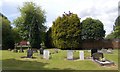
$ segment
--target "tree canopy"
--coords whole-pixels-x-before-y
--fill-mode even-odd
[[[115,21],[113,29],[113,32],[107,35],[106,38],[109,39],[120,38],[120,16],[118,16]]]
[[[42,37],[41,39],[42,35],[42,32],[45,32],[46,28],[46,26],[44,24],[46,20],[45,11],[43,10],[42,9],[40,6],[35,5],[35,3],[31,2],[25,2],[23,6],[24,7],[19,8],[19,10],[21,14],[22,15],[15,20],[14,21],[15,24],[19,31],[20,36],[25,40],[29,40],[30,41],[31,47],[36,48],[40,48],[40,44],[42,41]]]
[[[53,39],[52,41],[52,35],[51,26],[47,32],[46,31],[45,40],[45,45],[47,48],[51,48],[54,47],[53,42],[52,44]]]
[[[0,21],[3,21],[1,22],[0,23],[0,25],[2,25],[2,49],[14,48],[14,39],[13,35],[12,28],[10,25],[10,22],[7,17],[0,13],[0,18],[1,20]]]
[[[90,18],[86,18],[86,19],[82,21],[82,39],[85,40],[90,39],[94,40],[103,39],[105,35],[105,32],[103,24],[100,20],[98,20]]]
[[[118,16],[115,21],[114,32],[114,37],[116,38],[120,38],[120,16]]]
[[[62,17],[58,17],[53,23],[51,30],[52,31],[52,35],[53,43],[55,47],[63,49],[69,48],[73,49],[71,48],[79,48],[81,39],[81,29],[80,18],[76,15],[78,14],[74,14],[70,12],[68,13],[70,14],[65,13],[65,15],[64,13]]]

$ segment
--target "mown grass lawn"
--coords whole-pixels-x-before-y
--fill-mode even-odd
[[[79,60],[68,60],[66,59],[67,51],[65,50],[59,50],[59,53],[54,53],[54,50],[53,49],[49,49],[51,53],[51,57],[50,60],[46,60],[41,58],[43,57],[38,54],[40,53],[34,53],[34,55],[32,56],[36,57],[35,59],[23,58],[20,57],[22,56],[26,56],[26,52],[22,53],[14,53],[10,51],[6,50],[0,50],[1,53],[2,51],[2,59],[1,58],[0,60],[2,60],[2,68],[4,70],[118,70],[118,50],[114,50],[114,53],[112,54],[104,54],[105,57],[110,60],[115,62],[116,66],[107,67],[101,66],[100,65],[96,63],[91,60],[86,59],[81,61]],[[75,51],[74,54],[74,58],[77,58],[75,59],[79,58],[79,51]],[[89,57],[90,56],[90,52],[89,52],[86,50],[84,50],[85,54],[85,57]]]

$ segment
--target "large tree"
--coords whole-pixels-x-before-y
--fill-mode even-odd
[[[98,20],[90,18],[86,18],[86,19],[82,21],[82,39],[85,40],[91,39],[92,40],[96,40],[103,39],[105,35],[105,32],[103,24],[100,20]]]
[[[115,24],[113,28],[113,32],[107,35],[106,38],[107,39],[109,39],[120,38],[120,16],[118,16],[115,21]]]
[[[106,36],[106,39],[114,39],[115,37],[114,32],[111,33]]]
[[[23,6],[24,7],[19,8],[21,15],[21,16],[17,18],[14,22],[16,26],[19,30],[20,35],[21,35],[24,40],[29,40],[30,41],[31,47],[36,48],[40,48],[40,44],[42,41],[42,37],[41,39],[42,35],[42,31],[43,33],[46,29],[46,28],[44,24],[46,20],[45,11],[41,9],[41,7],[36,5],[35,3],[31,2],[25,2]]]
[[[69,14],[66,13],[62,15],[64,16],[60,17],[59,17],[54,21],[51,29],[52,33],[52,37],[54,46],[58,48],[64,49],[68,49],[68,48],[72,49],[75,48],[79,48],[80,47],[81,35],[80,36],[81,32],[80,18],[76,15],[78,14],[74,14],[70,12],[69,13]]]
[[[87,42],[94,42],[96,40],[100,40],[104,38],[105,34],[105,32],[103,24],[100,20],[98,20],[90,18],[86,18],[86,19],[82,21],[82,40],[87,40]],[[92,57],[93,53],[96,53],[97,52],[97,48],[95,49],[96,48],[92,48],[91,51],[91,55]],[[94,44],[93,43],[93,45],[94,45]]]
[[[116,38],[120,38],[120,16],[118,16],[115,21],[114,32],[114,37]]]
[[[1,22],[0,23],[1,26],[2,24],[2,49],[5,49],[14,48],[14,39],[12,29],[11,25],[10,27],[10,22],[7,17],[0,13],[0,18],[1,20],[0,21],[3,21]]]
[[[47,48],[51,48],[54,47],[52,42],[53,40],[52,39],[52,35],[51,26],[47,32],[46,31],[45,40],[45,45]]]
[[[12,30],[15,43],[19,43],[22,39],[20,35],[19,34],[19,30],[17,28],[13,28]]]

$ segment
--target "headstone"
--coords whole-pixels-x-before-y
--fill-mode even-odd
[[[56,47],[55,49],[55,53],[58,53],[58,49]]]
[[[92,58],[93,53],[97,53],[98,51],[98,49],[91,49],[91,56]]]
[[[107,53],[107,49],[102,49],[101,52],[103,53]]]
[[[73,50],[68,50],[67,53],[67,59],[69,60],[73,60]]]
[[[8,49],[8,51],[11,51],[11,49]]]
[[[104,58],[104,57],[103,53],[96,52],[98,53],[94,53],[93,56],[93,60],[99,60]]]
[[[44,50],[43,53],[43,58],[47,60],[49,60],[50,54],[49,50]]]
[[[102,53],[101,49],[100,51],[99,49],[98,52]]]
[[[108,49],[107,52],[108,53],[113,53],[112,49]]]
[[[14,50],[13,48],[13,52],[17,52],[19,51],[15,48]]]
[[[40,50],[40,55],[43,55],[43,48],[40,48],[39,52]]]
[[[38,53],[38,50],[36,49],[33,50],[34,53]]]
[[[28,49],[27,52],[27,58],[31,58],[33,54],[33,51],[30,49]]]
[[[79,51],[79,54],[80,60],[84,60],[84,51]]]
[[[24,52],[23,48],[20,48],[19,52]]]

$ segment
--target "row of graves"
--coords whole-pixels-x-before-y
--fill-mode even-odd
[[[113,54],[113,49],[102,49],[100,50],[94,49],[90,50],[87,51],[91,53],[91,57],[89,57],[89,59],[97,63],[102,66],[109,65],[109,66],[114,65],[116,64],[112,61],[108,60],[104,57],[105,52],[106,53],[109,54]],[[39,53],[42,57],[44,59],[49,60],[51,55],[50,51],[43,48],[46,47],[42,44],[41,43],[41,48],[39,49]],[[33,50],[32,48],[28,48],[27,53],[27,55],[25,56],[20,57],[23,58],[34,58],[33,55],[33,53],[38,52],[38,50]],[[74,60],[74,56],[73,56],[75,51],[73,50],[66,50],[67,52],[67,58],[65,59],[70,60]],[[84,50],[80,50],[79,53],[79,59],[77,60],[85,60],[84,54]],[[24,51],[21,47],[19,51],[15,48],[13,51],[14,52],[24,52]],[[55,48],[55,53],[58,53],[58,49]]]

